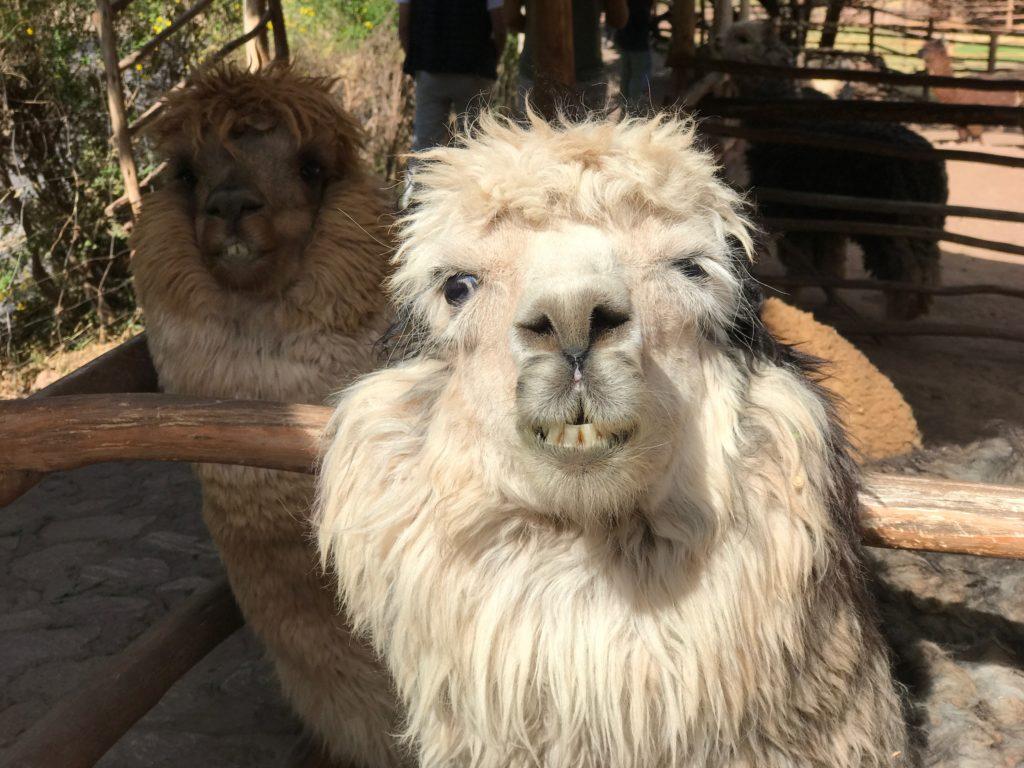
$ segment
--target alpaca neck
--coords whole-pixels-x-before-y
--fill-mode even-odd
[[[929,75],[938,76],[953,76],[954,72],[949,55],[944,53],[935,51],[924,58],[926,70]]]

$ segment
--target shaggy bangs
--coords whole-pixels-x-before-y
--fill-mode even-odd
[[[188,87],[171,93],[167,98],[165,109],[147,132],[161,150],[174,141],[184,138],[195,149],[200,143],[205,132],[212,129],[221,142],[228,144],[234,128],[245,125],[255,115],[270,115],[281,121],[300,144],[314,141],[336,147],[339,153],[337,160],[341,167],[352,167],[364,142],[362,130],[344,111],[332,91],[335,82],[333,78],[299,75],[290,64],[276,63],[257,73],[252,73],[234,64],[220,64],[199,73]]]
[[[394,258],[399,267],[390,285],[400,304],[408,303],[425,287],[430,268],[418,254],[420,246],[430,240],[484,231],[509,218],[529,227],[542,228],[562,219],[605,225],[608,221],[630,223],[652,215],[669,221],[704,219],[720,239],[733,238],[748,259],[754,251],[741,195],[714,181],[715,167],[707,152],[696,148],[694,121],[663,115],[653,120],[634,118],[613,122],[596,118],[574,124],[563,117],[550,124],[531,111],[524,123],[485,113],[471,130],[454,145],[420,153],[410,212],[399,221],[402,244]]]

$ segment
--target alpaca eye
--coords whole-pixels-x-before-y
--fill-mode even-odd
[[[469,299],[477,289],[478,283],[478,278],[473,275],[465,273],[457,273],[447,278],[444,284],[443,291],[446,302],[453,307],[459,306]]]
[[[673,266],[686,277],[693,280],[698,280],[707,277],[707,272],[694,259],[688,258],[684,258],[673,262]]]
[[[197,185],[198,181],[197,177],[190,163],[186,161],[179,161],[176,166],[175,171],[174,178],[189,189],[193,188]]]
[[[302,179],[309,184],[315,184],[319,182],[323,175],[323,166],[317,158],[308,155],[301,160],[299,172]]]

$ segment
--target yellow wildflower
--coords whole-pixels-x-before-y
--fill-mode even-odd
[[[367,30],[371,30],[375,27],[373,23],[369,21],[365,21],[363,25]]]
[[[34,30],[31,26],[26,28],[25,32],[27,36],[33,36],[34,34]]]
[[[135,70],[138,71],[142,71],[143,67],[141,63],[137,63],[135,66]]]

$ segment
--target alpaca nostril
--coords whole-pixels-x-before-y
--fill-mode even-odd
[[[208,216],[219,218],[229,222],[236,222],[247,216],[257,212],[263,208],[263,201],[253,192],[244,188],[233,187],[214,190],[209,197],[204,210]]]
[[[523,329],[539,335],[555,335],[555,328],[550,318],[547,314],[541,313],[540,315],[526,322],[519,323],[519,327]]]
[[[629,322],[630,317],[629,313],[618,310],[599,304],[592,309],[590,317],[590,340],[591,344],[602,336]]]

